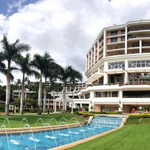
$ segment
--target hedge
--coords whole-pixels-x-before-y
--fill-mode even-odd
[[[150,114],[130,114],[128,119],[135,119],[146,118],[150,118]]]
[[[121,114],[123,112],[91,112],[89,113],[100,114]]]
[[[79,115],[80,115],[84,117],[95,116],[95,114],[93,113],[87,112],[77,111],[76,114]]]

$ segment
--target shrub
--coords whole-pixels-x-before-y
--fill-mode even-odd
[[[133,114],[129,115],[129,118],[127,119],[135,119],[146,118],[150,118],[150,114]]]
[[[86,112],[79,111],[75,113],[78,115],[82,115],[83,117],[94,116],[96,115],[94,113]]]
[[[0,106],[0,110],[1,112],[5,111],[5,104],[1,104]]]

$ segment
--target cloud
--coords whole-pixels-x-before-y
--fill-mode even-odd
[[[4,16],[0,15],[0,24],[7,32],[9,40],[12,42],[19,38],[22,43],[26,43],[30,44],[32,48],[31,52],[32,56],[36,53],[42,54],[46,51],[50,53],[53,58],[60,64],[64,66],[67,65],[71,65],[79,71],[84,72],[85,70],[86,54],[88,50],[100,32],[104,27],[111,26],[114,24],[123,24],[128,21],[142,19],[150,19],[150,13],[149,9],[150,5],[149,0],[142,0],[144,1],[136,0],[110,0],[112,1],[104,0],[92,0],[94,1],[86,0],[44,0],[34,3],[23,6],[21,5],[24,0],[17,2],[14,6],[18,8],[18,11],[7,18]],[[3,22],[1,24],[1,17]]]

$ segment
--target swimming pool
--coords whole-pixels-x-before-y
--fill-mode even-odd
[[[73,128],[59,129],[59,126],[57,130],[43,131],[40,132],[28,133],[12,134],[8,135],[8,137],[5,135],[0,135],[0,150],[44,150],[49,149],[67,144],[74,142],[93,136],[107,131],[118,127],[121,125],[122,119],[123,118],[103,117],[96,117],[92,120],[91,124],[85,126],[81,126]],[[62,125],[66,125],[66,127],[68,127],[66,123],[65,122],[61,122]],[[26,125],[26,126],[30,127],[27,125]]]

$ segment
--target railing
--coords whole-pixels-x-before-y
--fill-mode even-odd
[[[129,84],[132,85],[150,85],[150,81],[129,81]]]
[[[139,38],[145,38],[150,37],[150,36],[145,36],[147,35],[143,36],[129,36],[128,39]]]
[[[146,30],[150,30],[150,28],[137,28],[135,29],[129,29],[128,32],[133,31]]]

